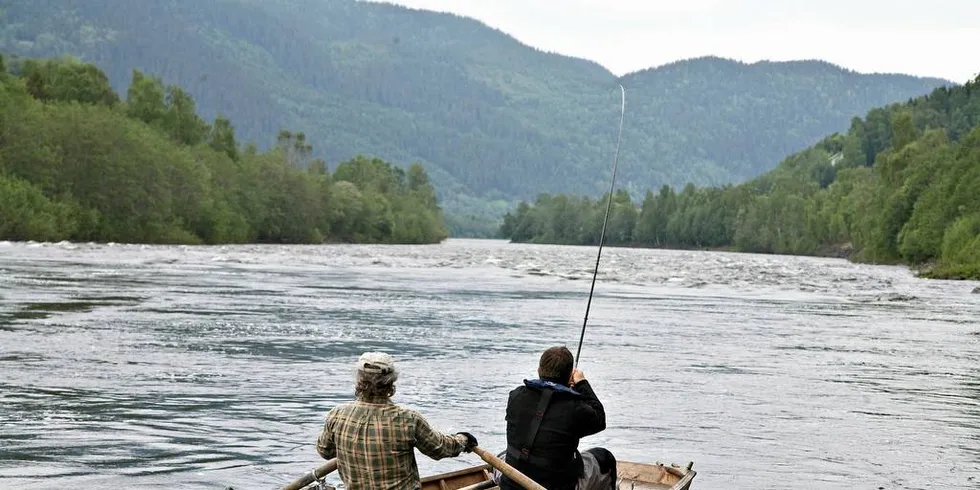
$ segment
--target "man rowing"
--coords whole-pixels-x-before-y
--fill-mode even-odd
[[[391,401],[398,376],[392,357],[386,353],[366,352],[358,359],[355,374],[355,400],[335,407],[328,412],[323,430],[316,443],[317,452],[325,459],[337,458],[339,474],[347,490],[416,490],[421,487],[414,451],[417,447],[421,453],[435,460],[457,456],[463,451],[470,452],[478,443],[470,433],[462,432],[446,436],[430,426],[426,419],[418,412],[398,406]]]
[[[582,372],[574,367],[574,360],[570,351],[562,345],[546,349],[539,359],[538,379],[524,380],[524,384],[511,391],[506,409],[506,426],[507,444],[505,462],[549,490],[601,490],[616,489],[616,464],[614,456],[607,449],[596,447],[580,453],[578,447],[580,438],[600,432],[606,428],[604,409]],[[495,470],[494,477],[501,490],[522,490],[520,485]]]

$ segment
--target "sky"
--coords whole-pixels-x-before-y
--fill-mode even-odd
[[[384,0],[389,3],[468,16],[506,32],[526,44],[540,49],[596,61],[618,76],[682,59],[711,55],[749,62],[820,59],[863,73],[884,72],[939,77],[962,84],[980,73],[980,59],[975,48],[980,45],[980,0],[547,0]]]

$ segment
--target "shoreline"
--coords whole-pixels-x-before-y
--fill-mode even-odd
[[[980,281],[980,265],[968,270],[946,267],[934,262],[930,262],[922,264],[910,264],[902,262],[888,263],[875,263],[852,260],[853,249],[850,243],[839,244],[821,247],[818,251],[812,254],[803,254],[760,252],[750,252],[738,250],[733,246],[697,247],[680,247],[653,245],[632,242],[624,244],[603,244],[603,247],[639,249],[651,249],[666,250],[756,254],[765,255],[776,255],[843,259],[855,264],[904,266],[917,278],[926,279],[968,281]],[[522,242],[508,241],[517,244],[582,246],[597,247],[597,243],[591,245],[535,242]]]

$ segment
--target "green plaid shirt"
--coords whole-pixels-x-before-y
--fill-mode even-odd
[[[415,411],[400,407],[391,402],[377,404],[354,401],[334,407],[327,415],[323,431],[316,442],[317,452],[325,459],[338,458],[338,470],[347,490],[416,490],[421,487],[413,448],[418,448],[422,454],[434,459],[459,456],[464,446],[453,436],[443,434],[431,427],[423,416]]]

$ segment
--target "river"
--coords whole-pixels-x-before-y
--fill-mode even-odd
[[[223,246],[205,247],[74,244],[0,243],[0,487],[7,489],[186,488],[190,489],[277,488],[323,462],[313,448],[327,410],[352,397],[352,366],[362,350],[392,352],[402,372],[395,401],[420,411],[441,431],[472,431],[484,448],[503,449],[507,392],[534,374],[539,354],[550,345],[563,344],[576,351],[596,248],[526,245],[484,240],[450,240],[433,246]],[[831,259],[705,252],[606,248],[603,257],[580,364],[607,410],[608,429],[582,440],[582,448],[601,445],[627,461],[695,462],[694,489],[854,488],[859,489],[980,488],[980,294],[970,294],[979,283],[915,279],[906,268],[862,265]],[[483,462],[473,454],[441,460],[417,458],[423,476]]]

